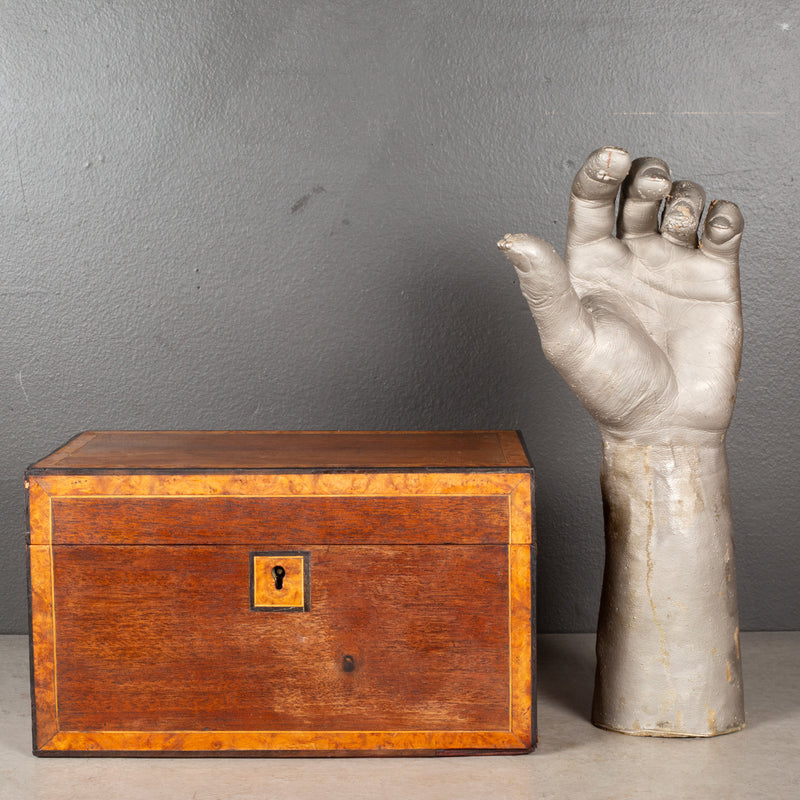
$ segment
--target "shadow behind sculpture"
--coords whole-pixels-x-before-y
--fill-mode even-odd
[[[544,352],[600,426],[603,443],[601,479],[606,526],[606,562],[597,637],[597,665],[592,719],[597,726],[632,734],[659,736],[711,736],[743,728],[744,716],[733,543],[725,439],[733,409],[741,355],[742,328],[737,257],[744,223],[737,205],[722,200],[710,203],[699,242],[698,231],[705,204],[703,187],[688,181],[671,181],[668,165],[656,158],[632,161],[625,150],[606,146],[591,154],[573,181],[564,261],[546,241],[522,234],[507,236],[497,244],[516,268],[523,294],[536,320]],[[618,219],[614,207],[620,191]]]

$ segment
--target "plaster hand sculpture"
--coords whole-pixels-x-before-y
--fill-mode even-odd
[[[741,353],[742,327],[737,258],[744,220],[736,204],[718,200],[709,205],[699,244],[698,228],[706,200],[702,187],[688,181],[671,181],[668,165],[654,157],[632,161],[624,149],[605,147],[593,152],[572,182],[565,261],[545,241],[525,235],[508,235],[498,244],[517,270],[522,290],[538,326],[543,350],[599,425],[603,444],[601,483],[605,514],[606,560],[597,639],[597,667],[592,718],[597,726],[627,733],[656,736],[710,736],[742,729],[744,717],[733,543],[725,439],[734,404]],[[621,186],[615,236],[615,199]]]

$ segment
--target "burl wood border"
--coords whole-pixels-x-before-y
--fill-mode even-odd
[[[28,480],[30,536],[29,554],[33,711],[33,750],[36,755],[383,755],[460,753],[529,752],[533,747],[532,591],[532,479],[530,473],[248,474],[134,475],[61,475],[32,477]],[[467,731],[84,731],[60,730],[58,715],[58,664],[56,648],[57,610],[54,605],[52,523],[52,498],[132,496],[244,496],[267,497],[306,496],[432,496],[441,495],[506,495],[509,506],[509,719],[507,730]]]

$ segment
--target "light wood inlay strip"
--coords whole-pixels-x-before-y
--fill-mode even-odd
[[[522,480],[518,481],[509,494],[510,535],[509,540],[511,544],[532,544],[532,481],[530,476],[526,476]]]
[[[510,730],[518,736],[530,744],[532,712],[532,664],[531,660],[532,646],[531,613],[531,554],[530,545],[510,545],[509,550],[509,564],[510,686]]]
[[[323,496],[437,495],[448,494],[510,494],[521,479],[518,473],[401,473],[269,474],[215,474],[167,475],[151,474],[39,476],[35,479],[50,494],[56,496],[118,495],[171,496],[175,495],[286,496],[318,495]]]
[[[52,739],[58,731],[56,664],[51,550],[48,545],[31,545],[29,549],[31,593],[31,631],[34,662],[33,667],[33,678],[36,701],[36,712],[35,737],[40,744]]]
[[[31,544],[37,544],[50,545],[52,537],[52,514],[50,494],[38,479],[31,479],[28,490],[29,520],[29,531]]]
[[[399,750],[477,749],[517,749],[529,746],[516,735],[507,731],[293,731],[168,731],[163,732],[109,731],[65,731],[58,734],[45,746],[47,751],[176,751],[215,752],[272,750],[276,751]]]

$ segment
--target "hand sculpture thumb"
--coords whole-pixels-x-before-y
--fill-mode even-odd
[[[522,234],[507,235],[496,244],[503,251],[514,267],[519,278],[521,291],[530,308],[538,327],[543,350],[547,358],[558,367],[561,354],[586,346],[591,340],[592,324],[590,315],[581,302],[570,281],[567,266],[551,244],[540,238]]]

